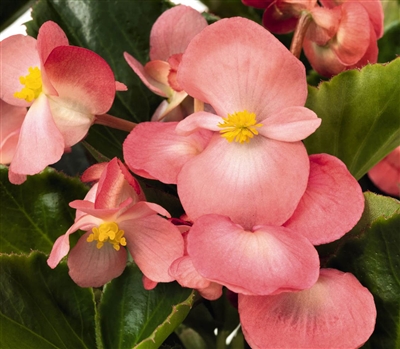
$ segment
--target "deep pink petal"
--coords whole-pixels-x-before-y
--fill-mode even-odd
[[[255,113],[258,120],[262,120],[286,107],[304,105],[307,94],[307,86],[305,78],[305,69],[301,62],[290,53],[277,39],[264,28],[252,21],[237,17],[238,18],[223,19],[207,27],[191,41],[184,55],[178,71],[178,81],[185,91],[191,96],[211,105],[218,115],[225,117],[229,114],[246,110]]]
[[[19,137],[19,131],[28,110],[24,107],[13,106],[7,103],[0,99],[0,164],[8,164],[11,162],[15,152]]]
[[[183,53],[194,36],[204,29],[207,25],[205,18],[197,11],[190,7],[181,5],[172,8],[164,12],[153,25],[150,36],[150,56],[151,60],[161,60],[168,61],[169,57],[175,54]]]
[[[138,124],[128,136],[123,144],[124,156],[127,165],[133,172],[144,176],[148,173],[151,178],[155,178],[165,183],[176,183],[178,174],[184,164],[203,150],[211,136],[211,132],[207,131],[196,132],[186,137],[178,135],[175,131],[176,122],[160,123],[152,122]]]
[[[322,269],[318,281],[311,289],[298,292],[291,292],[270,296],[247,296],[239,294],[239,311],[241,324],[246,340],[253,349],[274,349],[278,348],[295,349],[359,348],[365,343],[374,330],[376,315],[376,311],[373,298],[370,292],[351,274],[332,269]]]
[[[248,6],[249,6],[261,9],[268,7],[274,0],[242,0],[242,3]]]
[[[47,166],[56,162],[61,158],[65,147],[63,138],[56,126],[52,117],[47,98],[44,94],[40,94],[30,108],[21,127],[18,145],[10,167],[10,171],[20,174],[28,175],[32,175],[40,172]]]
[[[55,242],[53,246],[49,257],[47,263],[51,268],[55,268],[64,256],[65,257],[68,253],[70,248],[69,239],[69,235],[77,231],[78,229],[87,230],[102,223],[100,219],[87,215],[83,216],[72,225],[65,234],[59,237]]]
[[[299,141],[304,139],[314,132],[320,125],[321,121],[313,111],[304,107],[291,107],[283,109],[282,111],[269,117],[260,123],[264,126],[259,129],[259,133],[269,138],[280,141],[293,142]]]
[[[36,50],[36,40],[29,36],[15,35],[7,38],[0,42],[1,59],[1,63],[0,67],[1,71],[0,90],[0,98],[4,100],[7,103],[18,106],[29,106],[31,103],[13,96],[14,92],[19,92],[23,86],[19,81],[19,77],[28,75],[28,67],[36,67],[40,68],[40,61],[39,56]]]
[[[331,242],[338,239],[351,230],[361,217],[364,207],[364,197],[360,186],[356,180],[350,173],[344,163],[335,157],[327,154],[318,154],[310,156],[310,174],[307,189],[300,201],[298,206],[290,219],[285,224],[285,226],[301,234],[310,240],[311,243],[315,245]]]
[[[124,230],[128,248],[135,262],[146,277],[156,282],[169,282],[175,279],[169,275],[168,270],[173,261],[183,256],[184,250],[184,245],[183,238],[179,230],[171,223],[167,220],[160,217],[154,214],[140,219],[123,221],[119,223],[119,227]]]
[[[127,253],[125,248],[121,247],[119,251],[116,251],[111,244],[107,242],[99,249],[96,246],[96,241],[87,242],[87,239],[91,232],[88,232],[82,236],[69,254],[68,259],[69,275],[78,286],[83,287],[98,287],[102,286],[113,279],[121,275],[126,265],[127,259]]]
[[[223,285],[238,293],[256,295],[266,295],[288,290],[300,290],[311,287],[317,281],[319,270],[319,260],[317,252],[308,240],[283,227],[260,226],[254,231],[249,231],[234,223],[227,217],[216,215],[205,215],[196,220],[188,235],[187,249],[194,266],[203,277]]]
[[[213,213],[229,216],[231,219],[249,229],[258,224],[281,225],[291,216],[306,188],[308,179],[309,167],[309,160],[304,145],[300,142],[290,143],[271,140],[261,136],[257,136],[248,143],[230,143],[219,135],[215,134],[205,150],[184,165],[178,177],[178,193],[186,213],[190,219],[194,220],[203,215]]]
[[[289,13],[283,14],[281,10],[277,7],[276,3],[272,3],[265,11],[263,15],[263,23],[264,27],[273,33],[280,34],[284,34],[292,32],[296,27],[298,20],[298,18]]]

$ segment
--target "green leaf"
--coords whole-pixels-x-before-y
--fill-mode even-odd
[[[389,27],[385,28],[385,33],[383,37],[378,41],[378,46],[379,50],[378,61],[382,63],[388,62],[396,58],[400,53],[400,20],[391,23]],[[397,10],[400,11],[400,9]]]
[[[318,88],[310,87],[306,106],[315,112],[322,119],[322,123],[315,133],[308,137],[304,142],[310,154],[319,153],[326,153],[336,156],[344,162],[355,178],[359,179],[372,167],[395,148],[400,145],[400,110],[399,105],[400,85],[395,77],[400,75],[400,58],[386,65],[375,64],[366,66],[361,70],[352,70],[344,72],[336,76],[329,81],[321,83]]]
[[[142,281],[142,274],[136,266],[128,265],[123,274],[106,285],[99,307],[99,319],[104,349],[157,349],[163,342],[186,317],[192,305],[194,294],[192,290],[180,287],[177,283],[160,283],[155,289],[148,291],[143,288]]]
[[[0,255],[1,280],[0,295],[0,326],[1,330],[0,341],[0,347],[4,349],[30,349],[34,348],[47,349],[96,349],[95,332],[95,307],[92,289],[83,289],[74,284],[67,272],[67,266],[63,263],[54,270],[50,269],[46,263],[47,256],[34,251],[30,256],[16,255]]]
[[[329,261],[328,266],[353,273],[364,286],[368,288],[374,297],[377,309],[377,323],[373,334],[365,346],[365,348],[377,349],[400,348],[400,255],[399,251],[400,241],[400,202],[394,199],[370,193],[365,193],[366,205],[362,218],[355,228],[344,237],[334,257]]]
[[[244,5],[241,0],[232,0],[228,1],[224,0],[201,0],[208,8],[210,12],[222,18],[228,17],[239,16],[251,19],[259,23],[261,23],[262,16],[263,10],[256,9],[252,7]]]
[[[109,114],[135,122],[148,121],[162,99],[147,88],[136,75],[123,58],[123,54],[125,50],[144,64],[148,59],[150,30],[153,24],[162,12],[172,6],[170,2],[162,0],[104,0],[100,1],[86,0],[39,0],[33,8],[32,15],[33,19],[27,26],[29,35],[36,37],[40,26],[46,21],[51,20],[56,22],[65,32],[71,44],[87,48],[97,53],[105,59],[111,67],[117,80],[127,85],[129,91],[123,92],[117,92],[114,104]],[[122,159],[122,143],[128,133],[95,124],[90,130],[86,141],[99,151],[105,156],[112,158],[116,156]]]
[[[87,191],[87,187],[82,184],[78,179],[69,178],[49,168],[37,175],[28,177],[27,181],[21,185],[12,185],[8,180],[8,170],[4,166],[0,168],[0,200],[1,204],[0,215],[0,253],[28,253],[32,250],[39,250],[48,254],[51,250],[53,243],[60,235],[64,234],[73,223],[75,210],[71,209],[68,205],[71,201],[83,198]]]

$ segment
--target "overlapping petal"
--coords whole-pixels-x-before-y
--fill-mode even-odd
[[[311,289],[298,292],[291,292],[268,296],[253,296],[239,295],[239,309],[241,324],[246,340],[250,345],[252,349],[272,349],[281,348],[294,349],[359,348],[365,343],[374,330],[376,315],[376,311],[373,298],[368,289],[364,288],[352,274],[332,269],[322,269],[318,281]]]

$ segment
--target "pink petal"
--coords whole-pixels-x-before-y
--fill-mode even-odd
[[[156,282],[169,282],[175,279],[169,275],[168,270],[173,261],[183,255],[184,251],[184,245],[182,236],[178,229],[170,222],[154,214],[154,215],[134,220],[128,220],[119,223],[120,229],[124,230],[128,248],[135,262],[146,277]]]
[[[183,92],[178,92],[174,91],[168,99],[168,101],[164,101],[166,104],[161,105],[160,103],[159,109],[156,110],[152,117],[152,121],[176,121],[174,118],[166,120],[164,117],[168,114],[169,114],[179,106],[187,96],[186,92],[182,91]],[[179,120],[183,120],[183,116],[179,118],[177,119]],[[182,112],[179,114],[177,115],[182,115]],[[153,118],[157,118],[156,120]]]
[[[185,91],[193,97],[211,105],[218,115],[225,117],[229,114],[246,110],[255,113],[258,120],[262,120],[286,107],[304,105],[307,94],[307,86],[305,78],[305,69],[301,62],[290,53],[275,37],[262,27],[254,22],[246,19],[238,18],[223,19],[206,28],[191,41],[184,55],[178,71],[178,81]]]
[[[167,97],[167,93],[165,90],[165,84],[161,84],[160,82],[155,80],[150,76],[141,63],[132,56],[126,52],[124,52],[124,57],[129,65],[142,81],[152,92],[159,95],[163,97]],[[169,65],[166,61],[164,64],[165,68],[168,64],[168,72],[169,70]],[[150,66],[146,69],[149,70]],[[161,64],[159,68],[162,68]],[[162,69],[164,70],[167,68]]]
[[[205,215],[196,220],[188,235],[188,253],[192,260],[194,266],[201,275],[205,278],[223,285],[238,293],[254,295],[266,295],[289,290],[300,290],[311,287],[317,281],[319,270],[319,260],[317,252],[308,240],[283,227],[259,226],[253,231],[246,230],[234,223],[227,217],[216,215]]]
[[[56,162],[60,159],[64,151],[64,141],[54,122],[49,106],[47,97],[41,93],[30,108],[21,127],[18,145],[11,164],[10,169],[12,172],[25,175],[32,175],[40,172],[47,166]]]
[[[190,257],[186,255],[179,258],[174,261],[169,269],[170,274],[181,286],[191,288],[197,289],[201,288],[205,288],[209,286],[211,282],[200,275],[195,268]]]
[[[291,292],[268,296],[247,296],[239,294],[239,312],[242,327],[246,340],[253,349],[300,348],[308,349],[345,348],[359,348],[365,343],[374,330],[376,315],[376,311],[373,298],[369,291],[359,283],[357,279],[351,274],[332,269],[322,269],[318,281],[311,289],[298,292]]]
[[[263,24],[266,29],[273,33],[280,34],[284,34],[289,33],[295,30],[298,20],[293,14],[289,13],[283,14],[274,1],[265,11],[263,15]]]
[[[13,106],[7,103],[0,99],[0,164],[8,164],[11,162],[15,152],[19,137],[19,131],[28,110],[24,107],[19,107]]]
[[[291,107],[283,109],[282,111],[269,117],[260,123],[264,126],[259,129],[259,133],[266,137],[279,141],[294,142],[299,141],[304,139],[314,132],[320,125],[321,121],[314,112],[304,107]]]
[[[19,77],[28,75],[28,67],[40,67],[40,61],[39,56],[36,50],[36,40],[29,36],[16,35],[9,37],[0,42],[1,59],[1,63],[0,67],[1,71],[0,91],[0,98],[4,100],[7,103],[17,106],[21,106],[25,107],[30,105],[31,103],[13,96],[14,92],[19,92],[23,86],[19,81]]]
[[[77,231],[78,229],[87,230],[102,223],[102,220],[88,215],[83,216],[72,225],[65,234],[59,237],[55,242],[53,246],[49,257],[47,263],[49,267],[54,269],[59,263],[63,257],[65,257],[68,253],[70,248],[69,239],[69,235]]]
[[[361,188],[355,179],[347,169],[345,164],[335,157],[327,154],[317,154],[310,156],[310,173],[308,185],[305,193],[301,199],[299,204],[292,216],[285,224],[285,226],[301,234],[310,240],[313,245],[317,245],[334,241],[338,239],[353,228],[360,218],[364,209],[364,197]]]
[[[116,81],[115,82],[116,91],[127,91],[128,89],[128,87],[123,83]]]
[[[178,177],[178,193],[186,213],[190,219],[194,220],[203,215],[213,213],[229,216],[233,220],[248,229],[258,224],[281,225],[292,215],[306,188],[309,174],[309,160],[304,145],[300,142],[290,143],[271,140],[258,135],[248,143],[230,143],[219,135],[215,134],[205,150],[184,165]]]
[[[108,164],[108,162],[101,162],[103,163],[98,163],[91,166],[86,170],[84,172],[80,178],[82,182],[86,182],[87,183],[97,181],[100,179],[101,175],[106,168]]]
[[[378,48],[377,39],[371,23],[370,25],[370,42],[368,47],[367,50],[362,58],[355,64],[349,67],[348,69],[361,68],[368,64],[373,64],[377,62],[378,56]]]
[[[274,0],[242,0],[242,3],[248,6],[249,6],[261,9],[268,7],[270,4],[274,2]]]
[[[176,183],[178,174],[184,164],[203,150],[212,134],[207,131],[196,132],[187,137],[181,136],[175,133],[176,122],[161,123],[151,122],[138,124],[128,136],[123,144],[124,158],[128,167],[135,173],[146,177],[155,178],[165,183]]]
[[[157,285],[158,283],[151,280],[145,276],[143,274],[142,283],[143,281],[143,286],[145,290],[150,290],[154,289]]]
[[[339,8],[335,10],[332,10],[317,6],[311,10],[312,17],[312,21],[306,33],[307,38],[317,44],[323,46],[336,34],[339,27],[339,23],[341,18],[341,12]]]
[[[119,215],[117,220],[120,222],[124,220],[128,220],[139,219],[156,214],[169,218],[171,217],[169,213],[162,207],[157,204],[143,201],[141,201],[130,207]]]
[[[164,12],[153,25],[150,36],[150,56],[151,60],[161,60],[168,61],[169,57],[175,54],[183,53],[194,36],[203,30],[207,25],[206,21],[199,12],[190,7],[181,5],[172,8]]]
[[[121,275],[126,266],[127,258],[127,253],[125,248],[121,247],[119,251],[116,251],[111,244],[106,242],[99,250],[96,246],[96,242],[87,242],[87,239],[91,232],[88,232],[79,239],[77,243],[71,251],[68,258],[69,275],[78,286],[83,287],[98,287],[102,286],[113,279]]]
[[[220,116],[210,113],[204,111],[200,111],[192,114],[188,116],[184,119],[180,121],[176,128],[176,132],[181,135],[186,136],[192,133],[197,130],[202,129],[206,129],[212,131],[219,131],[222,129],[217,125],[223,122],[223,120]]]

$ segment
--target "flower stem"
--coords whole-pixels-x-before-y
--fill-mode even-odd
[[[204,102],[197,99],[194,99],[194,112],[204,111]]]
[[[95,124],[98,124],[125,131],[130,132],[137,124],[124,119],[118,118],[114,116],[107,114],[103,114],[101,115],[96,115]]]
[[[303,42],[305,36],[308,28],[311,23],[312,19],[311,14],[307,11],[303,11],[298,21],[292,40],[290,48],[290,52],[296,57],[299,58],[302,50]]]

